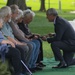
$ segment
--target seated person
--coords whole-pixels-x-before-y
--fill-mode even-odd
[[[23,74],[22,73],[22,69],[21,58],[22,60],[21,54],[19,50],[20,49],[15,48],[14,42],[13,44],[12,42],[8,40],[4,40],[4,37],[2,32],[0,31],[0,48],[1,46],[2,45],[6,45],[8,49],[6,49],[6,51],[2,54],[5,54],[5,56],[9,61],[10,59],[10,62],[12,65],[14,69],[14,74],[12,75],[25,75]],[[3,21],[0,16],[0,29],[1,31],[1,29],[3,25]],[[1,54],[1,49],[0,52]],[[5,46],[4,47],[7,48]],[[9,47],[9,45],[10,45],[10,46]],[[4,49],[5,48],[3,48],[3,49]]]
[[[28,9],[24,11],[23,14],[23,22],[22,19],[22,15],[20,18],[20,13],[18,16],[17,20],[19,28],[23,31],[27,38],[30,39],[34,40],[35,39],[39,41],[40,43],[40,51],[37,62],[39,66],[43,67],[45,66],[47,66],[42,63],[43,59],[43,54],[42,41],[39,37],[40,35],[35,33],[31,33],[31,32],[28,26],[30,22],[31,23],[33,19],[33,18],[35,15],[35,13]],[[21,13],[22,14],[22,10]],[[21,21],[22,21],[22,22],[21,23]]]

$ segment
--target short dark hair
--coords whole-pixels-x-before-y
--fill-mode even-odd
[[[47,10],[46,13],[46,14],[51,15],[57,16],[58,14],[58,12],[53,8],[51,8]]]

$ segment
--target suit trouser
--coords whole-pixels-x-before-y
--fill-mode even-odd
[[[21,58],[21,54],[19,50],[15,48],[11,47],[9,47],[9,49],[8,54],[7,52],[5,57],[9,60],[10,60],[11,63],[14,69],[16,75],[17,74],[18,74],[22,72],[21,69],[22,71]]]
[[[73,46],[61,41],[56,41],[51,43],[52,50],[54,54],[58,59],[58,60],[63,61],[64,61],[68,64],[70,64],[71,62],[71,65],[73,61],[73,57],[74,53],[72,52],[75,52],[75,46]],[[60,50],[63,50],[63,57],[62,55]]]
[[[74,55],[74,52],[69,52],[69,53],[65,51],[63,51],[63,57],[68,66],[73,64],[74,63],[75,65],[75,60],[73,59]]]
[[[65,51],[63,51],[63,55],[62,53],[64,59],[68,65],[70,65],[75,64],[75,59],[73,59],[74,55],[74,52],[69,52],[69,53]],[[54,55],[56,61],[59,61],[59,59]]]

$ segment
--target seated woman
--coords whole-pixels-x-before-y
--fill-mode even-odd
[[[27,38],[30,39],[34,40],[35,39],[39,41],[40,43],[40,51],[37,62],[37,65],[43,67],[47,65],[45,65],[40,61],[43,61],[43,53],[42,42],[40,38],[39,39],[39,34],[35,34],[31,33],[31,32],[28,26],[32,21],[35,15],[35,13],[28,9],[23,12],[21,10],[19,11],[20,13],[18,15],[17,20],[19,28],[23,31]],[[22,20],[23,20],[23,21],[22,22]]]
[[[3,45],[4,45],[5,48],[7,46],[8,49],[5,49],[8,51],[5,51],[5,57],[9,59],[14,69],[14,74],[12,75],[25,75],[23,74],[22,73],[22,69],[21,58],[21,54],[19,50],[15,48],[15,46],[12,42],[8,40],[4,40],[4,37],[2,32],[0,31],[0,46]],[[0,18],[0,29],[2,28],[3,22],[2,18]],[[0,51],[1,53],[1,49]]]

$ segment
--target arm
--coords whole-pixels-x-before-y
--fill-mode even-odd
[[[2,40],[1,44],[8,44],[15,48],[15,47],[14,43],[10,42],[12,41],[6,40]]]
[[[8,37],[8,41],[9,40],[15,44],[16,45],[28,45],[26,43],[22,43],[20,42],[16,39],[14,39],[8,36],[7,39]]]
[[[16,38],[20,40],[24,40],[28,42],[29,40],[26,38],[25,37],[24,33],[15,25],[14,24],[16,23],[11,22],[9,23],[11,27]]]

